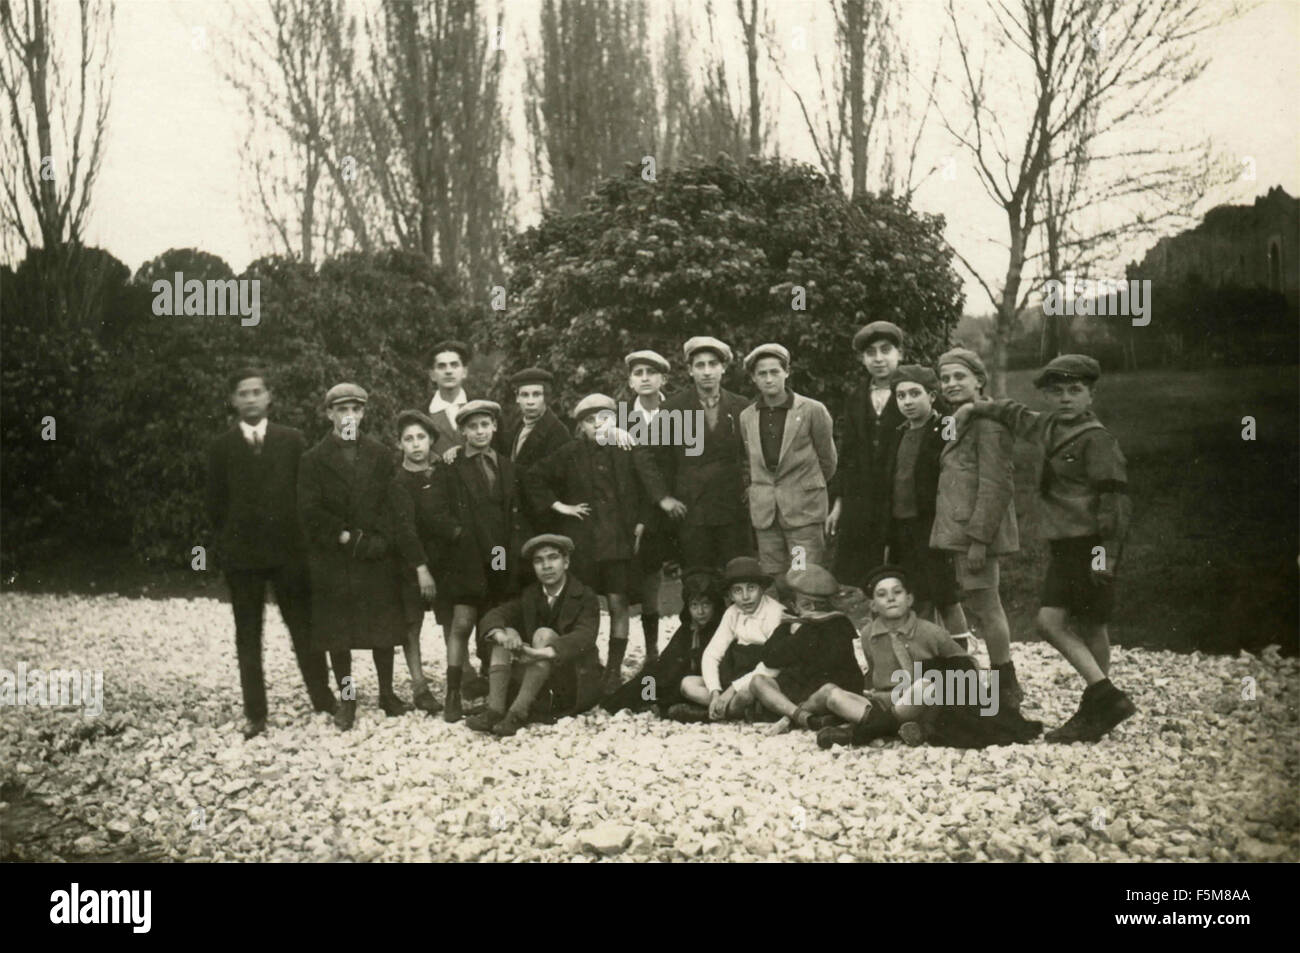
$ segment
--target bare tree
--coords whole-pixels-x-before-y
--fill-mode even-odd
[[[363,90],[363,113],[369,149],[369,168],[383,211],[386,229],[398,244],[457,271],[475,289],[485,289],[499,274],[499,238],[506,212],[497,163],[506,138],[500,99],[503,12],[498,6],[494,25],[488,22],[477,0],[384,0],[380,16],[367,22],[370,58],[368,75]]]
[[[810,97],[787,77],[786,64],[774,56],[776,67],[794,96],[824,173],[848,184],[853,195],[860,195],[869,188],[911,195],[924,179],[916,179],[916,160],[920,139],[934,100],[939,72],[935,71],[923,93],[914,87],[911,58],[897,31],[896,0],[830,0],[828,7],[835,18],[835,51],[829,58],[813,54],[813,68],[818,80],[815,95]],[[906,148],[906,163],[898,154]]]
[[[1025,270],[1041,257],[1048,257],[1045,274],[1098,257],[1106,243],[1151,220],[1151,213],[1124,211],[1124,200],[1138,201],[1162,216],[1169,212],[1168,197],[1189,174],[1185,161],[1169,161],[1170,147],[1151,141],[1152,126],[1173,95],[1198,76],[1205,64],[1194,55],[1190,39],[1221,22],[1227,13],[1200,0],[1176,0],[1120,6],[1104,0],[986,0],[986,12],[1000,86],[991,86],[985,58],[976,63],[976,50],[952,1],[947,0],[947,16],[956,42],[963,113],[960,123],[944,117],[945,129],[971,157],[980,184],[1003,211],[1007,225],[1007,261],[1000,285],[975,270],[964,256],[956,254],[997,308],[991,386],[995,394],[1005,393],[1006,350],[1017,319],[1038,284]],[[1099,210],[1091,199],[1116,203],[1110,223],[1089,229],[1079,218],[1084,209],[1094,219]],[[1035,245],[1046,220],[1052,221],[1046,248]],[[1128,170],[1117,177],[1104,175],[1102,166]]]
[[[658,125],[645,2],[637,0],[609,4],[600,0],[545,0],[541,9],[540,50],[529,59],[526,119],[533,142],[534,178],[549,181],[547,205],[555,208],[574,209],[601,178],[616,174],[626,162],[656,155]]]
[[[0,164],[4,169],[0,213],[10,245],[14,236],[25,250],[44,248],[50,265],[56,269],[49,284],[53,291],[68,277],[56,271],[73,267],[75,247],[80,245],[102,159],[111,90],[110,47],[114,6],[97,0],[78,0],[76,33],[57,29],[48,0],[31,0],[19,5],[0,0],[0,92],[3,96],[4,127],[0,139]],[[54,306],[63,312],[70,303],[59,299]],[[65,48],[62,38],[72,33],[76,39]],[[70,7],[58,5],[60,15]]]
[[[327,257],[351,246],[369,250],[373,245],[363,193],[354,185],[356,157],[349,155],[355,141],[355,23],[343,0],[271,0],[236,11],[225,44],[226,79],[243,97],[251,129],[240,153],[251,188],[252,211],[277,241],[283,251],[311,264],[319,244]]]

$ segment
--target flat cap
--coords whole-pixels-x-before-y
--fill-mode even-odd
[[[573,411],[573,418],[580,421],[586,415],[596,411],[606,410],[616,412],[617,408],[614,400],[609,396],[598,393],[592,393],[581,399]]]
[[[940,356],[936,362],[935,367],[940,368],[946,364],[960,364],[965,366],[977,377],[981,384],[987,383],[988,376],[984,362],[976,352],[966,348],[958,347],[949,350]]]
[[[562,551],[566,556],[571,555],[575,547],[573,540],[567,536],[556,534],[547,533],[535,536],[527,540],[520,549],[523,559],[530,559],[535,550],[544,546],[552,546]]]
[[[488,414],[499,421],[502,409],[498,403],[488,400],[470,400],[456,412],[455,419],[458,428],[471,416],[482,414]]]
[[[339,402],[353,400],[363,404],[367,402],[368,398],[367,392],[357,384],[348,382],[337,384],[330,388],[325,397],[325,406],[330,407]]]
[[[724,364],[730,363],[733,357],[733,353],[730,347],[715,337],[707,336],[697,336],[689,339],[685,344],[683,349],[686,362],[690,363],[695,352],[701,350],[711,350],[717,353]]]
[[[450,351],[457,353],[460,357],[463,363],[468,364],[474,355],[469,345],[461,341],[455,340],[444,340],[434,345],[431,353],[435,359],[436,355],[443,352]]]
[[[755,582],[763,586],[769,586],[772,582],[772,577],[763,571],[761,565],[758,560],[752,557],[741,556],[734,558],[727,563],[724,573],[723,581],[726,586],[744,582]]]
[[[1099,379],[1101,372],[1100,364],[1092,357],[1080,354],[1063,354],[1050,360],[1033,380],[1034,386],[1039,387],[1052,380],[1067,380],[1074,379],[1086,381],[1090,383]]]
[[[870,572],[867,578],[867,585],[865,592],[868,596],[872,595],[877,585],[883,580],[889,578],[897,578],[910,593],[911,588],[905,571],[900,566],[887,564],[878,567]]]
[[[669,362],[661,355],[653,350],[645,349],[632,352],[625,356],[624,360],[629,370],[640,364],[648,364],[661,373],[668,373],[670,369]]]
[[[510,384],[516,388],[523,385],[536,383],[549,384],[553,381],[553,374],[545,369],[537,367],[528,367],[513,374],[509,379]]]
[[[786,586],[794,592],[809,596],[820,597],[834,596],[839,590],[839,584],[830,571],[813,564],[808,564],[805,569],[787,571],[783,580]]]
[[[856,332],[853,338],[853,346],[856,351],[862,351],[873,341],[879,338],[884,338],[891,341],[896,347],[902,347],[904,340],[904,333],[898,326],[891,322],[882,320],[869,323]]]
[[[781,361],[784,367],[788,369],[790,364],[790,353],[787,348],[777,343],[766,343],[758,346],[749,352],[744,359],[744,366],[747,372],[751,370],[754,363],[764,357],[774,357]]]
[[[421,410],[409,409],[401,412],[397,418],[397,432],[399,436],[403,433],[407,426],[414,424],[420,426],[432,438],[437,438],[437,430],[431,418]]]
[[[890,382],[891,388],[902,382],[913,382],[919,384],[928,391],[937,391],[939,387],[938,377],[934,370],[923,365],[915,364],[899,365],[891,377]]]

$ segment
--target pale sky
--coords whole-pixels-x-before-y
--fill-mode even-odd
[[[172,247],[196,246],[222,257],[237,271],[270,248],[242,211],[239,148],[246,134],[238,99],[222,82],[213,31],[229,28],[230,6],[217,0],[180,3],[161,0],[119,0],[114,47],[115,82],[106,153],[88,230],[88,241],[106,248],[132,268]],[[1196,139],[1208,135],[1227,156],[1254,158],[1255,182],[1240,181],[1221,200],[1244,201],[1278,183],[1293,195],[1300,194],[1300,72],[1295,51],[1300,47],[1300,0],[1266,0],[1243,17],[1218,29],[1200,44],[1212,62],[1203,77],[1185,91],[1167,118]],[[917,208],[947,215],[950,240],[983,270],[995,275],[1006,261],[987,239],[1001,237],[1005,225],[950,141],[933,122],[923,141],[923,160],[955,155],[957,179],[931,178],[916,195]],[[771,75],[767,83],[782,155],[815,160],[793,100]],[[768,0],[780,37],[807,21],[809,46],[824,51],[828,21],[809,0]],[[943,0],[906,0],[902,23],[923,61],[944,25]],[[536,24],[538,0],[507,0],[507,67],[516,76],[502,88],[517,95],[523,41]],[[534,221],[538,207],[527,176],[526,140],[516,102],[509,103],[518,143],[505,165],[513,168],[522,225]],[[988,312],[988,299],[975,283],[967,281],[967,312]],[[811,77],[811,57],[791,55],[789,70],[799,84]],[[719,12],[730,14],[730,4],[723,2]],[[65,24],[72,10],[60,10]]]

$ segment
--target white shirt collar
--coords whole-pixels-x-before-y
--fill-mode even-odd
[[[660,406],[651,411],[641,403],[641,396],[638,395],[634,403],[634,412],[639,412],[647,422],[653,421],[662,408],[664,397],[661,391],[659,395]]]
[[[567,583],[567,575],[565,579],[553,595],[549,591],[548,593],[546,586],[542,585],[543,592],[548,601],[548,605],[553,605],[556,600],[561,596]]]
[[[256,426],[250,425],[241,420],[239,422],[240,428],[246,441],[252,442],[255,434],[264,441],[267,429],[268,422],[268,418],[263,417]]]
[[[442,399],[440,390],[435,392],[429,404],[429,411],[430,415],[434,415],[438,413],[462,406],[469,402],[463,386],[457,393],[451,402],[447,402]],[[452,416],[454,411],[447,416]]]

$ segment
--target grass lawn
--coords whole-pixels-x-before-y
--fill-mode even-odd
[[[1124,645],[1221,652],[1279,643],[1288,654],[1296,652],[1299,615],[1297,560],[1300,555],[1300,376],[1294,366],[1195,371],[1162,371],[1107,375],[1099,390],[1095,407],[1101,419],[1116,434],[1127,457],[1135,520],[1119,576],[1117,614],[1111,629],[1113,639]],[[129,595],[226,597],[220,573],[143,567],[123,554],[79,543],[55,563],[32,567],[3,587],[48,592],[117,592]],[[1037,538],[1035,496],[1040,462],[1036,448],[1020,443],[1017,453],[1017,505],[1023,550],[1003,563],[1003,596],[1017,639],[1035,639],[1033,621],[1047,558],[1046,548]],[[1010,395],[1038,407],[1029,371],[1010,375]],[[1242,440],[1243,416],[1256,418],[1256,440]]]
[[[1279,643],[1288,654],[1296,651],[1298,620],[1297,559],[1300,555],[1300,476],[1298,472],[1300,376],[1294,366],[1195,371],[1161,371],[1106,375],[1098,391],[1094,410],[1119,440],[1127,458],[1135,518],[1119,573],[1118,604],[1111,638],[1125,645],[1220,652]],[[1003,590],[1014,634],[1029,636],[1048,555],[1037,535],[1036,488],[1041,459],[1035,447],[1017,445],[1017,511],[1020,516],[1022,553],[1004,563]],[[1012,374],[1009,395],[1038,408],[1030,371]],[[1256,418],[1256,440],[1242,440],[1244,416]]]

